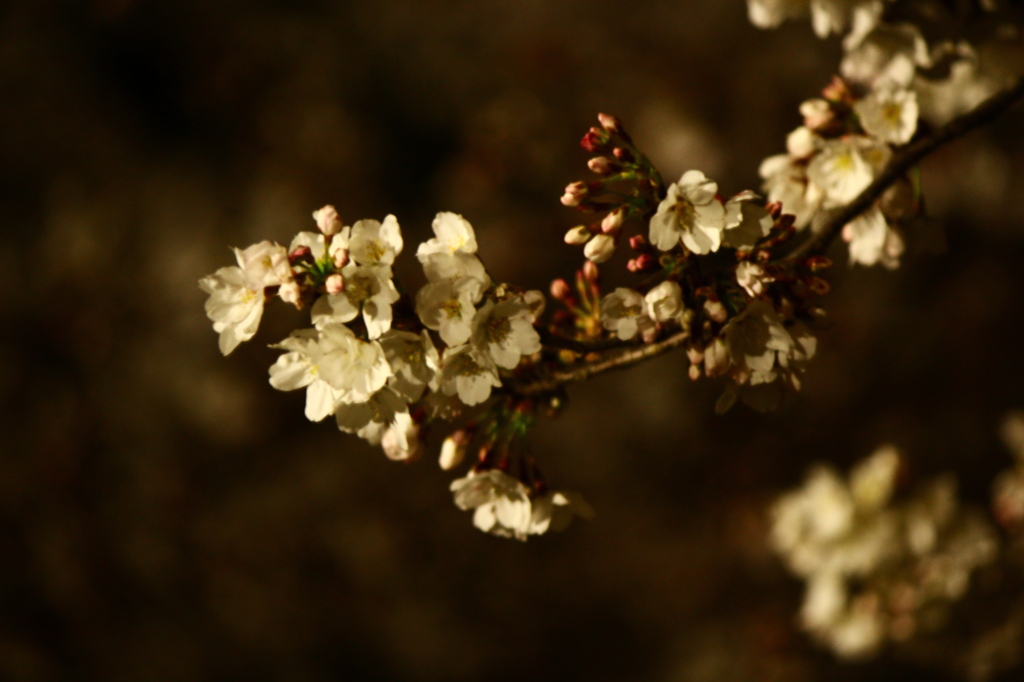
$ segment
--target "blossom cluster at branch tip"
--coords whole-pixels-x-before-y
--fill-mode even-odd
[[[853,468],[848,477],[842,477],[830,467],[821,464],[810,471],[803,486],[780,497],[771,508],[772,524],[770,542],[790,570],[807,582],[800,618],[803,628],[840,657],[857,660],[874,656],[889,642],[901,642],[935,628],[948,608],[967,593],[973,572],[995,561],[998,550],[998,538],[981,513],[957,502],[955,479],[946,475],[928,483],[903,502],[894,501],[902,458],[895,448],[886,445]]]

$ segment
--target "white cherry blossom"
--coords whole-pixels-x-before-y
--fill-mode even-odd
[[[371,219],[357,221],[352,227],[349,248],[350,257],[358,264],[365,266],[392,265],[397,255],[401,253],[404,244],[398,222],[394,215],[387,215],[382,223]]]
[[[262,287],[276,286],[291,281],[293,277],[288,258],[288,252],[281,245],[268,241],[262,241],[243,250],[235,248],[234,252],[239,266],[246,272],[247,277],[257,282],[261,283]]]
[[[332,236],[328,247],[326,238],[323,233],[307,231],[299,232],[293,239],[287,251],[294,252],[297,248],[304,247],[309,248],[313,259],[318,262],[325,261],[325,255],[329,255],[333,258],[339,253],[347,251],[349,244],[350,227],[345,227]]]
[[[725,205],[725,230],[723,234],[723,245],[733,248],[749,250],[753,248],[757,242],[768,235],[774,223],[774,219],[764,207],[750,202],[758,198],[756,194],[748,190],[737,195],[728,200]]]
[[[318,326],[331,323],[351,321],[362,313],[368,336],[372,339],[378,338],[392,327],[392,304],[398,300],[400,296],[392,280],[391,268],[386,265],[360,265],[355,262],[350,262],[340,271],[344,284],[341,292],[320,297],[313,306],[312,313],[314,323]]]
[[[483,286],[481,281],[473,277],[451,278],[425,284],[416,294],[416,314],[427,328],[438,331],[443,341],[449,346],[461,345],[468,340],[472,332],[472,322],[476,313],[475,304],[482,298]]]
[[[871,182],[888,160],[890,153],[888,146],[878,144],[863,136],[850,136],[826,142],[821,152],[815,156],[809,164],[807,172],[810,180],[823,189],[825,195],[824,208],[843,206],[857,197]]]
[[[601,304],[601,321],[604,328],[612,332],[619,338],[623,340],[628,340],[654,326],[653,322],[646,314],[646,302],[642,295],[631,289],[620,287],[602,299]]]
[[[385,454],[389,459],[397,461],[411,461],[417,459],[423,452],[423,443],[420,437],[420,425],[413,421],[408,412],[397,412],[393,420],[381,436],[381,446]]]
[[[843,239],[849,243],[850,265],[857,264],[868,266],[881,264],[890,270],[898,267],[900,257],[904,250],[904,242],[897,229],[889,226],[882,212],[877,206],[873,206],[845,226],[842,231]]]
[[[369,396],[367,400],[355,403],[342,403],[337,406],[335,413],[336,422],[340,430],[350,433],[355,433],[373,445],[381,444],[382,439],[391,427],[399,423],[400,415],[408,416],[408,406],[391,388],[385,387]],[[392,437],[401,437],[398,433]],[[405,424],[405,417],[400,419]]]
[[[286,350],[306,353],[311,364],[316,367],[317,376],[334,388],[344,392],[344,401],[349,403],[364,402],[385,384],[391,372],[380,344],[374,341],[362,341],[347,326],[340,324],[328,324],[317,330],[318,337],[315,341],[295,347],[278,344]]]
[[[764,293],[767,284],[775,280],[768,274],[762,265],[748,261],[741,261],[736,268],[736,279],[738,284],[752,297],[757,297]]]
[[[899,89],[884,88],[876,90],[857,103],[854,108],[865,131],[882,142],[897,145],[905,144],[912,138],[917,128],[918,109],[915,91]]]
[[[323,358],[318,344],[319,334],[315,329],[294,331],[291,336],[273,347],[290,351],[280,356],[270,370],[270,383],[276,390],[289,391],[306,388],[305,416],[316,423],[334,412],[336,406],[347,397],[348,392],[342,389],[335,388],[320,378],[318,362]]]
[[[650,220],[650,240],[659,250],[668,251],[681,243],[693,253],[703,255],[718,250],[721,244],[725,213],[724,208],[716,197],[717,184],[698,170],[689,170],[678,181],[669,186],[666,198],[660,203],[656,213]]]
[[[489,300],[478,310],[472,322],[472,330],[470,341],[478,357],[488,357],[496,366],[507,369],[514,369],[519,363],[521,357],[538,352],[541,348],[540,336],[533,324],[534,317],[529,305],[521,298],[518,297],[496,303]]]
[[[379,340],[391,369],[392,374],[387,385],[405,400],[411,403],[418,401],[438,370],[439,366],[439,355],[428,333],[424,331],[419,334],[393,329],[382,336]]]
[[[450,396],[456,395],[466,405],[472,406],[483,402],[489,398],[492,388],[501,386],[496,367],[486,358],[480,358],[474,354],[472,346],[468,345],[446,348],[443,355],[441,369],[439,376],[439,387],[444,394]]]
[[[262,281],[259,277],[248,273],[239,266],[221,267],[217,272],[202,279],[199,283],[201,289],[209,295],[205,305],[206,314],[213,323],[213,328],[219,335],[219,348],[223,355],[228,355],[242,342],[250,340],[255,334],[262,316],[265,300]]]
[[[531,526],[532,514],[529,490],[521,481],[500,470],[491,469],[483,472],[472,471],[468,476],[453,481],[450,486],[456,506],[463,510],[475,509],[473,523],[480,530],[504,537],[512,537],[525,542]]]
[[[648,316],[656,322],[664,323],[680,319],[684,311],[681,288],[677,282],[666,280],[650,290],[644,297],[645,309]]]
[[[569,526],[575,515],[588,520],[594,518],[595,512],[592,506],[578,493],[559,491],[550,491],[531,500],[531,515],[527,533],[531,535],[539,535],[549,531],[560,532]]]
[[[806,163],[797,162],[784,153],[764,159],[760,166],[759,173],[764,180],[764,187],[770,202],[781,202],[784,213],[795,215],[794,225],[798,230],[806,227],[820,208],[824,194],[820,187],[808,178]]]
[[[449,212],[439,212],[433,221],[432,226],[436,238],[420,243],[416,255],[421,261],[434,254],[442,254],[453,255],[457,253],[464,254],[474,254],[477,250],[477,243],[474,230],[471,224],[461,215]]]

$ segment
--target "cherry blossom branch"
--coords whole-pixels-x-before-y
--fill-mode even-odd
[[[608,351],[595,360],[582,360],[569,366],[548,372],[538,377],[510,384],[511,392],[521,396],[533,396],[551,392],[566,384],[585,380],[591,377],[611,370],[628,367],[661,355],[683,344],[689,337],[689,331],[680,331],[660,341],[624,350],[617,349]]]
[[[994,119],[1024,95],[1024,78],[1019,78],[1015,84],[993,96],[972,110],[956,118],[925,136],[899,150],[878,177],[851,202],[831,216],[815,234],[791,253],[787,258],[795,260],[823,253],[845,225],[869,208],[891,185],[925,157],[941,146]]]
[[[541,327],[536,327],[541,339],[542,345],[552,348],[584,354],[593,352],[618,348],[634,347],[640,344],[636,341],[624,341],[616,338],[608,339],[576,340],[559,335]]]

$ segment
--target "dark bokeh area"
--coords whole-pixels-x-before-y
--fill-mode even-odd
[[[766,506],[818,459],[846,466],[888,441],[907,452],[913,481],[953,470],[966,499],[985,506],[992,476],[1011,462],[997,435],[1003,413],[1024,406],[1020,311],[1024,309],[1024,113],[1020,108],[927,159],[922,176],[930,212],[948,228],[946,253],[909,255],[900,271],[847,268],[839,247],[827,306],[833,317],[799,397],[776,414],[712,413],[720,384],[689,381],[681,353],[571,388],[569,410],[537,427],[530,444],[553,486],[581,491],[598,510],[597,519],[524,544],[482,535],[456,507],[433,454],[411,465],[396,464],[354,437],[303,419],[301,395],[275,392],[266,382],[272,344],[302,322],[302,314],[270,307],[256,340],[221,358],[196,280],[233,260],[228,248],[313,228],[310,211],[332,202],[346,221],[397,214],[412,253],[438,210],[462,212],[477,229],[481,255],[496,278],[538,288],[578,267],[580,252],[561,241],[578,216],[557,203],[564,184],[587,175],[578,140],[600,110],[619,114],[668,178],[700,167],[729,194],[757,185],[760,159],[783,150],[785,132],[799,124],[797,105],[827,82],[840,57],[838,41],[817,41],[805,20],[767,33],[749,25],[743,1],[365,1],[33,0],[0,9],[0,315],[5,331],[0,340],[0,680],[517,680],[670,681],[946,679],[895,658],[847,666],[816,650],[794,626],[802,588],[765,547]],[[407,255],[397,274],[417,282],[419,265]]]

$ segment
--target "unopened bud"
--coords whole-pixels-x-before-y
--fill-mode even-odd
[[[391,460],[411,462],[419,458],[423,450],[423,444],[420,438],[420,425],[413,422],[405,430],[404,434],[398,433],[396,424],[384,432],[381,442],[381,446],[386,456]]]
[[[586,226],[581,225],[571,229],[565,234],[564,239],[565,243],[572,245],[579,245],[584,244],[593,236]]]
[[[648,245],[646,238],[642,235],[638,234],[629,238],[629,244],[632,249],[636,251],[641,251],[645,250]]]
[[[729,351],[727,346],[721,337],[717,337],[709,344],[705,350],[704,357],[704,366],[708,377],[712,378],[720,375],[728,370],[730,362]]]
[[[617,208],[607,214],[601,223],[601,229],[604,234],[611,235],[615,235],[620,232],[624,221],[624,212],[621,208]]]
[[[638,259],[630,259],[627,263],[627,270],[632,273],[635,273],[639,271]]]
[[[579,206],[583,198],[587,196],[588,192],[586,183],[579,181],[570,184],[565,188],[565,192],[561,198],[561,203],[566,206],[571,207]]]
[[[658,259],[654,254],[648,253],[643,253],[635,259],[637,263],[637,272],[648,272],[656,269],[659,265]]]
[[[442,469],[446,471],[450,470],[458,466],[464,459],[469,439],[463,437],[464,431],[458,431],[444,440],[440,451],[439,464]]]
[[[595,263],[602,263],[611,258],[615,250],[615,241],[613,237],[605,234],[601,234],[596,236],[587,243],[584,249],[584,254],[586,258]]]
[[[766,204],[765,209],[772,217],[772,218],[777,220],[782,214],[782,202],[777,201]]]
[[[615,147],[612,152],[613,156],[622,163],[632,163],[635,159],[632,153],[628,150],[620,147]]]
[[[301,290],[298,284],[294,280],[281,284],[278,290],[278,296],[286,303],[299,307],[301,298]]]
[[[580,142],[581,147],[588,152],[595,153],[597,152],[608,143],[608,137],[607,133],[599,128],[593,127],[583,136]]]
[[[704,358],[704,350],[695,346],[691,346],[686,349],[686,354],[689,361],[692,365],[698,365],[702,363]]]
[[[325,287],[328,294],[333,295],[340,294],[344,289],[344,280],[342,275],[338,273],[334,273],[327,278],[325,282]]]
[[[614,116],[609,114],[599,113],[598,118],[599,122],[604,129],[612,133],[622,133],[622,124],[621,120]]]
[[[837,102],[843,102],[848,104],[853,101],[853,96],[846,82],[840,76],[835,75],[829,85],[822,90],[822,95],[825,99]]]
[[[614,168],[612,161],[607,156],[597,156],[590,159],[587,164],[589,169],[593,172],[600,175],[607,175],[613,172]]]
[[[343,268],[348,263],[349,259],[349,254],[347,249],[343,249],[338,251],[334,255],[334,263],[336,268]]]
[[[569,284],[563,279],[557,279],[551,282],[550,292],[553,299],[560,301],[571,295],[571,289]]]
[[[701,373],[701,369],[700,365],[692,364],[688,370],[688,374],[689,378],[693,381],[699,380]]]
[[[719,301],[709,299],[704,302],[704,309],[706,316],[715,322],[720,323],[724,322],[728,317],[727,311],[723,304]]]
[[[584,263],[582,270],[582,275],[585,281],[591,284],[596,284],[599,280],[599,270],[595,262],[588,261]]]
[[[331,236],[339,233],[343,227],[338,213],[333,205],[326,205],[323,207],[313,212],[312,216],[316,222],[319,229],[324,235]]]
[[[291,262],[296,262],[307,258],[311,256],[311,249],[307,246],[299,246],[290,253],[288,257]]]

